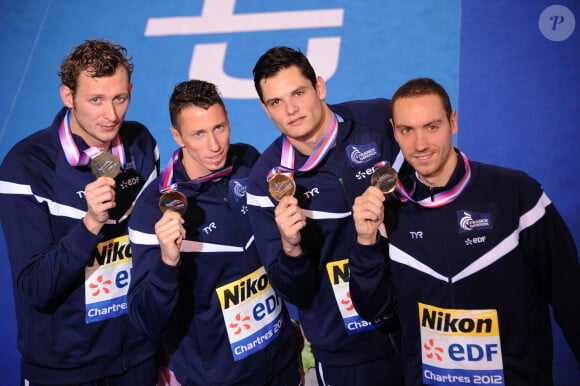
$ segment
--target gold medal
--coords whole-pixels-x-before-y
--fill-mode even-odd
[[[269,191],[271,195],[275,200],[280,201],[283,197],[288,196],[292,196],[295,194],[296,186],[293,178],[286,174],[278,173],[268,180],[269,187]]]
[[[120,162],[117,157],[110,153],[106,151],[102,151],[91,159],[91,169],[94,176],[98,178],[104,176],[114,178],[119,174],[120,170]]]
[[[167,210],[175,211],[179,213],[183,216],[187,210],[188,200],[184,194],[177,190],[170,190],[162,194],[159,200],[159,207],[162,213],[163,213]]]
[[[385,195],[394,191],[398,180],[398,176],[396,171],[392,167],[388,165],[376,167],[371,177],[371,185],[376,187],[381,190]]]

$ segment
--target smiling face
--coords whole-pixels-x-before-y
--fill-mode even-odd
[[[324,99],[326,95],[326,87],[321,77],[317,78],[316,86],[312,85],[311,81],[302,74],[297,66],[293,65],[278,72],[272,76],[261,80],[260,85],[264,101],[263,105],[267,114],[282,133],[286,135],[292,144],[300,149],[300,143],[307,143],[316,145],[324,133],[330,121],[330,115]]]
[[[217,103],[208,107],[207,109],[193,105],[188,106],[183,108],[176,117],[175,126],[171,131],[177,144],[184,149],[182,161],[189,178],[193,179],[201,177],[224,168],[230,143],[230,127],[227,113],[221,105]]]
[[[67,86],[61,86],[60,93],[63,103],[70,108],[70,122],[71,132],[80,136],[90,146],[97,146],[108,149],[111,142],[118,133],[123,122],[129,105],[132,86],[129,80],[129,75],[124,67],[119,66],[112,76],[90,77],[85,71],[81,72],[78,78],[76,91],[74,92]]]
[[[456,110],[452,111],[449,119],[439,95],[433,94],[417,96],[403,97],[396,100],[392,107],[392,116],[391,123],[394,129],[394,135],[407,162],[416,170],[423,182],[432,187],[445,186],[454,170],[458,158],[453,148],[452,135],[457,134]]]

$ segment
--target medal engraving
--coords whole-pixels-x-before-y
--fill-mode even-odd
[[[398,180],[398,176],[396,171],[392,167],[388,165],[376,167],[371,177],[371,185],[376,187],[381,190],[385,195],[394,191]]]
[[[283,197],[288,196],[292,196],[295,194],[296,186],[293,178],[288,175],[280,173],[278,173],[268,180],[269,187],[269,191],[271,195],[275,200],[280,201]]]
[[[114,178],[119,174],[120,170],[120,162],[117,157],[110,153],[105,151],[103,151],[92,158],[90,164],[93,175],[97,178],[104,176]]]
[[[183,216],[187,209],[188,202],[186,196],[182,193],[177,190],[171,190],[162,194],[159,200],[159,207],[162,213],[163,213],[167,210],[175,211],[179,213]]]

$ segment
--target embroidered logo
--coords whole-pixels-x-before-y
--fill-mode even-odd
[[[347,153],[352,167],[353,166],[357,166],[366,163],[371,160],[378,158],[380,154],[378,150],[378,147],[375,142],[363,145],[351,145],[347,146]]]
[[[243,179],[236,179],[230,180],[229,185],[230,183],[230,190],[233,194],[236,201],[237,202],[238,201],[246,195],[247,184],[248,180],[247,178]]]
[[[457,212],[458,225],[458,229],[460,233],[464,233],[476,230],[493,229],[491,214],[487,213],[480,213],[462,210]]]

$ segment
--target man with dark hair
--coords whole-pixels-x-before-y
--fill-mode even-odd
[[[132,327],[127,314],[126,295],[131,277],[132,263],[127,224],[135,199],[145,186],[159,174],[158,146],[149,131],[139,123],[124,120],[130,101],[133,64],[122,46],[106,40],[89,40],[78,46],[64,59],[59,72],[62,83],[59,94],[65,106],[56,116],[51,126],[27,137],[12,148],[5,158],[0,170],[0,217],[6,239],[12,273],[18,332],[18,346],[22,356],[20,384],[30,386],[57,385],[154,385],[157,378],[155,347]]]
[[[372,320],[390,312],[396,306],[402,324],[403,359],[406,385],[494,384],[499,385],[552,385],[552,338],[549,306],[576,356],[580,361],[580,269],[576,247],[568,229],[556,209],[539,184],[523,172],[471,161],[461,152],[453,147],[452,136],[458,132],[457,115],[444,88],[432,79],[419,78],[408,81],[396,91],[391,100],[393,131],[407,162],[399,169],[396,196],[402,200],[387,199],[379,189],[371,187],[355,201],[353,212],[357,233],[357,242],[350,255],[351,266],[350,289],[355,308],[366,318]],[[377,229],[384,221],[387,226],[388,239],[379,236]],[[383,204],[391,209],[385,216]]]
[[[322,77],[317,77],[307,58],[299,51],[284,47],[274,47],[260,57],[254,68],[254,82],[263,107],[282,134],[262,155],[253,168],[248,186],[248,199],[251,223],[260,255],[273,286],[285,300],[297,306],[304,333],[312,345],[320,385],[348,386],[397,385],[402,384],[402,371],[398,362],[399,328],[396,316],[389,315],[372,322],[364,321],[353,309],[348,290],[349,263],[348,258],[355,232],[351,216],[351,205],[355,197],[361,194],[368,185],[374,165],[382,161],[393,164],[399,152],[391,133],[384,130],[389,120],[388,100],[382,99],[349,102],[330,106],[325,103],[326,85]]]
[[[294,347],[299,337],[289,318],[283,302],[273,290],[259,258],[247,215],[246,190],[248,175],[260,153],[252,147],[241,143],[230,145],[230,124],[224,104],[214,84],[198,80],[192,80],[176,85],[168,106],[172,123],[171,133],[179,146],[161,177],[145,191],[138,201],[129,227],[134,259],[134,274],[129,293],[130,316],[135,325],[152,339],[166,343],[177,380],[183,385],[250,385],[297,386],[300,382],[297,352]]]

